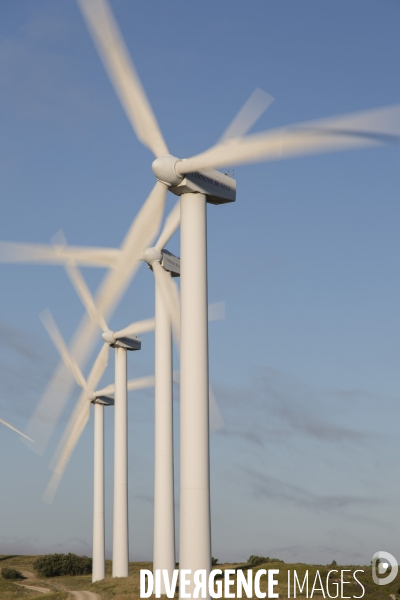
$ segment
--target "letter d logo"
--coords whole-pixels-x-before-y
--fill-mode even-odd
[[[398,565],[396,560],[394,556],[387,552],[383,551],[379,551],[374,554],[372,561],[372,577],[375,584],[382,585],[386,585],[392,582],[396,578],[398,571]],[[381,575],[387,572],[390,567],[392,571],[385,577],[377,577],[377,571]]]

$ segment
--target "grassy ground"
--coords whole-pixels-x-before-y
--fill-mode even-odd
[[[50,593],[45,594],[26,589],[15,583],[0,578],[0,600],[40,600],[68,600],[72,597],[68,594],[68,590],[90,590],[99,594],[102,600],[134,600],[139,599],[139,581],[140,569],[152,569],[152,563],[130,563],[130,578],[116,579],[111,578],[111,561],[106,562],[106,580],[92,584],[90,576],[62,577],[41,579],[35,576],[32,564],[37,556],[0,556],[0,569],[4,567],[13,567],[23,572],[27,579],[18,583],[50,589]],[[324,566],[301,564],[267,563],[253,568],[253,576],[258,569],[279,569],[279,575],[274,576],[280,583],[274,590],[278,592],[281,599],[288,598],[287,590],[288,570],[290,570],[292,585],[291,597],[293,598],[293,571],[295,570],[301,583],[308,569],[309,587],[308,597],[310,597],[313,583],[318,569],[324,586],[326,597],[326,576],[330,569],[338,569],[340,578],[340,569],[350,569],[343,578],[347,581],[353,580],[353,584],[349,584],[344,587],[344,597],[362,596],[362,588],[352,579],[352,572],[363,567],[365,573],[358,573],[357,577],[365,588],[364,600],[390,600],[391,595],[395,595],[396,600],[400,600],[400,594],[396,594],[400,587],[400,574],[393,583],[386,586],[378,586],[372,582],[371,567],[343,566]],[[246,565],[234,564],[224,564],[215,566],[223,570],[229,568],[238,569],[242,568],[246,574]],[[340,582],[335,576],[331,581],[332,586],[329,591],[332,597],[336,596],[335,584]],[[266,577],[261,578],[261,591],[267,592],[267,584]],[[320,600],[324,597],[321,591],[315,591],[312,597]],[[305,590],[301,593],[297,590],[296,597],[301,598],[306,597]],[[237,587],[233,586],[232,591]],[[339,588],[339,598],[341,597]]]
[[[48,594],[38,593],[37,591],[29,590],[19,585],[12,582],[0,579],[0,596],[1,600],[43,600],[44,596],[48,600],[67,600],[69,596],[68,592],[52,592]]]

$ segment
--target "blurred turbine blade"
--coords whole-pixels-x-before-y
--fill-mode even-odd
[[[128,52],[109,5],[106,0],[77,0],[82,13],[105,68],[129,120],[139,140],[152,151],[156,157],[169,154],[167,147],[150,104]]]
[[[158,233],[162,219],[167,191],[167,187],[163,184],[157,182],[132,223],[121,246],[119,258],[114,270],[107,272],[96,295],[96,305],[107,321],[111,316],[128,286],[133,279],[140,265],[144,250],[151,245]],[[27,428],[26,433],[37,441],[35,446],[30,448],[42,455],[65,405],[68,395],[72,390],[72,380],[62,362],[57,368],[36,408]],[[71,342],[70,352],[82,369],[86,364],[98,338],[98,327],[85,315]]]
[[[225,308],[225,301],[221,301],[221,302],[209,304],[208,307],[208,321],[224,320],[226,315]]]
[[[90,416],[90,402],[86,398],[86,402],[76,420],[74,426],[58,460],[52,476],[43,496],[44,501],[51,504],[53,500],[62,477],[71,456],[82,434]]]
[[[230,139],[244,136],[254,125],[261,116],[274,101],[274,97],[269,94],[260,88],[256,88],[234,119],[225,131],[218,141],[219,144],[225,142]]]
[[[178,228],[180,223],[180,200],[178,200],[169,214],[165,221],[163,229],[160,236],[155,245],[155,248],[160,251],[161,251],[171,238],[174,234]]]
[[[104,331],[108,331],[109,329],[104,317],[97,308],[92,295],[82,275],[77,267],[72,265],[66,265],[65,268],[70,279],[90,318]]]
[[[180,161],[176,165],[176,171],[182,174],[212,167],[217,168],[223,166],[265,161],[280,160],[297,156],[381,145],[400,141],[400,105],[395,105],[390,107],[355,113],[348,115],[299,124],[289,127],[277,129],[240,138],[236,138],[215,146],[195,157]]]
[[[106,268],[113,268],[117,263],[121,252],[119,249],[105,248],[63,247],[51,245],[8,242],[0,242],[0,263],[30,263],[52,265],[64,265],[70,263],[74,263],[83,266]]]
[[[209,390],[209,430],[211,434],[225,426],[225,424],[217,403],[213,390],[210,385]]]
[[[23,437],[27,439],[31,442],[34,443],[34,441],[19,430],[4,420],[0,418],[0,423],[1,423],[12,430],[16,432]]]
[[[166,307],[169,313],[176,342],[179,347],[180,343],[180,308],[179,291],[169,272],[165,271],[159,262],[153,262],[152,267],[156,281],[156,285],[159,289]]]
[[[62,435],[52,459],[50,463],[50,468],[54,469],[64,451],[65,446],[66,447],[74,429],[76,423],[85,407],[86,403],[89,403],[90,398],[93,394],[108,364],[109,352],[110,347],[106,342],[102,347],[95,361],[89,374],[87,382],[76,404],[72,414]]]
[[[76,361],[71,357],[67,347],[63,338],[53,318],[49,309],[45,309],[40,316],[42,322],[47,332],[57,349],[62,359],[77,383],[80,387],[85,388],[86,386],[86,381]]]
[[[134,220],[122,246],[122,255],[120,263],[116,269],[108,273],[97,297],[97,305],[102,313],[107,317],[107,311],[112,310],[123,294],[141,264],[144,250],[150,246],[159,231],[164,211],[167,189],[164,184],[157,182]]]
[[[111,384],[99,390],[96,390],[95,393],[96,397],[108,395],[113,395],[115,392],[115,384]]]
[[[59,229],[53,236],[51,239],[51,242],[54,248],[57,249],[61,250],[67,247],[67,241],[63,230]]]
[[[154,376],[146,376],[148,377],[136,378],[138,379],[129,380],[127,386],[128,387],[128,391],[131,391],[150,387],[154,387],[155,383],[155,379]]]
[[[104,343],[94,363],[90,373],[88,377],[88,388],[93,391],[97,386],[102,377],[105,370],[108,364],[109,354],[110,347],[108,343]]]
[[[135,322],[131,324],[125,328],[117,332],[114,332],[114,338],[116,339],[127,336],[133,335],[137,335],[151,331],[155,329],[155,318],[147,319]]]

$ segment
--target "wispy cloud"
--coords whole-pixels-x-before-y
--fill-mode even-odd
[[[281,502],[287,502],[303,509],[309,510],[313,512],[326,513],[339,512],[348,508],[366,506],[381,503],[377,499],[358,496],[342,495],[318,495],[302,487],[288,483],[282,480],[258,471],[252,468],[241,468],[256,498],[277,500]]]
[[[362,446],[379,437],[379,434],[363,428],[361,421],[350,417],[351,413],[356,408],[375,402],[378,399],[361,390],[330,390],[318,389],[297,379],[289,374],[280,372],[265,366],[254,372],[250,382],[246,387],[238,390],[220,386],[217,390],[218,397],[222,401],[227,428],[221,431],[221,435],[238,437],[251,444],[262,447],[270,443],[286,444],[294,437],[305,437],[332,444],[349,444]]]

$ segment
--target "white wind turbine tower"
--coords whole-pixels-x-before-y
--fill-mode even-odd
[[[93,497],[93,561],[92,578],[93,582],[104,579],[105,575],[105,525],[104,502],[104,407],[114,405],[114,399],[112,395],[115,391],[114,384],[95,392],[93,388],[100,381],[108,362],[109,344],[105,343],[98,356],[89,375],[88,380],[85,379],[78,365],[71,355],[49,311],[42,312],[41,319],[48,333],[59,352],[62,359],[77,383],[83,389],[86,400],[76,421],[76,426],[69,439],[69,450],[74,447],[88,421],[90,412],[90,403],[94,404],[94,474]],[[132,389],[137,389],[154,385],[154,377],[149,377],[130,381],[129,384]],[[70,456],[64,456],[64,466]],[[54,486],[50,491],[53,496],[55,491]],[[48,500],[51,500],[48,493]]]
[[[156,178],[174,193],[180,196],[181,208],[181,423],[180,569],[211,569],[210,503],[209,482],[207,294],[206,203],[222,203],[235,201],[236,196],[236,181],[213,169],[223,166],[282,159],[307,154],[372,146],[397,140],[400,133],[400,105],[347,116],[317,121],[223,141],[197,156],[182,160],[170,155],[149,103],[106,0],[77,0],[105,67],[137,136],[157,156],[152,166]]]
[[[154,437],[155,441],[154,454],[154,519],[153,570],[167,570],[170,582],[175,568],[175,517],[174,494],[174,463],[173,440],[173,373],[171,316],[167,304],[166,299],[162,297],[162,284],[159,279],[164,275],[170,279],[170,273],[164,270],[160,263],[165,255],[169,258],[169,265],[163,267],[174,273],[179,274],[179,261],[174,260],[173,256],[163,254],[163,246],[167,243],[179,226],[180,216],[180,207],[178,202],[167,219],[163,231],[154,248],[145,250],[143,258],[154,272],[156,289],[155,296],[155,426]],[[161,593],[165,593],[165,587],[162,579],[161,584]]]
[[[153,571],[167,571],[171,582],[175,563],[175,527],[174,504],[174,468],[173,445],[173,382],[172,345],[172,331],[174,331],[176,343],[180,347],[180,311],[179,290],[171,279],[180,275],[180,260],[164,248],[178,227],[180,220],[180,205],[178,201],[167,218],[162,232],[154,247],[145,250],[143,259],[154,273],[155,281],[155,455],[154,478],[154,518]],[[210,430],[214,431],[223,426],[223,421],[213,393],[210,388],[209,402],[210,406]],[[162,594],[166,593],[163,577],[160,583],[160,590]],[[218,309],[218,305],[211,305],[210,318],[212,309]],[[217,310],[214,318],[221,318]]]

